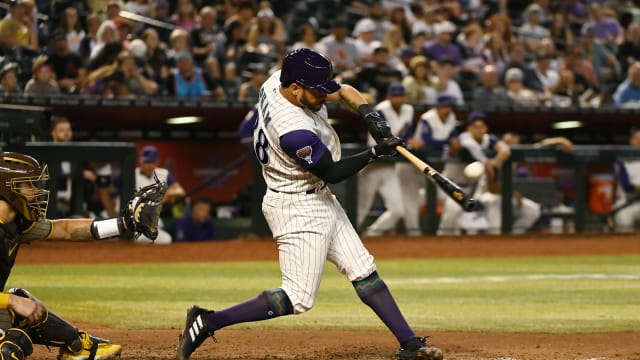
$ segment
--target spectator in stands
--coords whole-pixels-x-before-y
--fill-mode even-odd
[[[175,221],[171,226],[171,234],[174,243],[181,242],[193,242],[213,240],[215,239],[214,227],[211,215],[212,205],[211,201],[205,197],[200,197],[192,202],[190,212],[183,217]]]
[[[18,84],[18,75],[19,67],[16,63],[12,62],[7,62],[0,70],[0,95],[5,96],[16,96],[24,94]]]
[[[389,50],[383,47],[379,47],[374,50],[372,60],[373,66],[369,67],[363,67],[357,72],[353,78],[343,78],[348,83],[352,83],[357,88],[363,91],[371,93],[377,102],[381,101],[385,98],[386,90],[391,82],[402,82],[402,73],[389,65]]]
[[[195,65],[201,68],[207,69],[211,76],[218,79],[222,78],[221,68],[221,64],[224,60],[224,36],[217,24],[217,12],[212,6],[205,6],[200,11],[200,25],[190,32],[190,37]]]
[[[619,45],[624,39],[623,29],[618,21],[615,17],[606,15],[605,11],[611,9],[605,8],[597,2],[590,2],[588,6],[589,14],[589,20],[585,22],[582,28],[582,33],[584,33],[587,28],[593,28],[595,38],[605,45],[608,49],[614,53],[616,53]]]
[[[117,26],[120,22],[122,19],[120,16],[121,5],[120,0],[107,0],[106,3],[105,12],[105,16],[106,20],[112,21]]]
[[[389,62],[390,66],[402,72],[403,75],[407,75],[408,69],[404,64],[400,58],[400,53],[403,48],[405,48],[406,44],[403,38],[400,27],[393,25],[388,26],[388,30],[383,39],[381,45],[389,49],[390,57]]]
[[[492,15],[487,19],[486,24],[486,29],[485,35],[487,38],[497,36],[502,40],[501,43],[508,47],[515,38],[513,31],[513,25],[511,20],[506,13],[497,13]]]
[[[361,58],[360,61],[363,66],[371,66],[373,62],[373,51],[381,46],[381,41],[375,38],[376,25],[372,19],[365,18],[358,22],[353,31],[353,35],[355,38],[355,45]]]
[[[627,79],[618,85],[613,96],[613,100],[614,104],[620,106],[628,108],[640,108],[640,62],[635,61],[629,68],[627,78]]]
[[[176,25],[174,21],[170,18],[169,9],[169,5],[168,0],[156,0],[152,5],[152,13],[151,17],[153,19],[166,24],[166,27],[162,27],[150,25],[145,25],[144,30],[151,28],[155,29],[161,42],[165,44],[169,44],[170,40],[170,36],[172,31],[169,27]]]
[[[164,205],[170,205],[185,195],[185,191],[168,169],[159,167],[159,151],[157,147],[149,145],[142,148],[139,159],[139,165],[135,170],[135,187],[140,188],[155,183],[154,174],[161,181],[165,181],[168,187],[163,200]],[[156,244],[164,244],[171,243],[172,239],[170,234],[164,228],[164,224],[161,220],[159,223],[159,233],[158,237],[155,241]],[[144,242],[150,242],[150,240],[142,236],[137,241]]]
[[[533,64],[533,68],[543,87],[543,94],[548,97],[553,89],[558,85],[559,79],[559,72],[551,66],[551,62],[554,58],[553,54],[545,52],[538,52],[536,55],[536,59]]]
[[[636,61],[640,61],[640,24],[636,23],[633,23],[629,25],[626,38],[623,43],[619,46],[617,56],[618,61],[620,64],[622,73],[626,74],[629,67],[632,63]]]
[[[503,74],[506,66],[509,61],[509,57],[508,44],[505,43],[499,33],[494,33],[487,37],[486,38],[486,42],[482,51],[482,55],[485,63],[495,65],[496,70],[499,74]]]
[[[240,32],[242,37],[246,39],[250,30],[251,24],[253,23],[256,13],[253,2],[246,0],[241,0],[237,5],[235,12],[231,11],[227,16],[225,23],[225,28],[233,22],[237,22],[240,26]]]
[[[398,27],[405,43],[409,43],[412,36],[412,31],[411,24],[406,15],[405,9],[402,5],[397,5],[392,8],[389,12],[389,19],[390,23]]]
[[[536,92],[541,93],[544,91],[543,85],[537,76],[534,69],[527,63],[527,50],[525,44],[519,40],[510,44],[509,55],[510,61],[505,66],[505,71],[502,75],[502,83],[506,84],[504,77],[505,77],[507,71],[512,68],[518,68],[523,73],[523,79],[522,79],[524,86]]]
[[[221,85],[200,68],[196,67],[193,61],[192,56],[188,51],[183,51],[176,54],[175,59],[176,63],[176,67],[172,68],[166,84],[168,94],[183,99],[190,99],[206,97],[211,97],[217,99],[224,99],[226,95]]]
[[[436,64],[443,59],[448,59],[453,60],[453,63],[456,68],[462,65],[462,55],[460,49],[460,47],[453,43],[453,37],[457,27],[451,22],[447,21],[443,21],[436,24],[435,27],[436,41],[427,47],[427,52]],[[431,65],[435,68],[438,65]]]
[[[81,40],[78,51],[78,55],[81,57],[82,61],[85,65],[89,63],[90,56],[92,52],[98,41],[97,42],[98,36],[97,38],[98,31],[101,25],[101,21],[100,17],[96,14],[91,14],[86,18],[87,27],[87,31],[85,35]]]
[[[505,87],[507,91],[507,95],[513,105],[517,106],[532,107],[541,105],[541,99],[539,94],[526,87],[524,84],[524,75],[521,69],[517,68],[511,68],[507,70],[505,77]]]
[[[259,10],[256,16],[255,22],[250,27],[247,39],[248,45],[253,46],[256,52],[267,55],[276,52],[280,52],[284,50],[287,37],[284,26],[281,20],[275,17],[273,10],[267,6]]]
[[[68,6],[64,11],[60,20],[59,29],[57,29],[63,33],[68,44],[68,48],[70,52],[78,54],[80,48],[80,44],[82,40],[86,34],[81,24],[78,19],[77,9],[72,6]]]
[[[78,54],[70,51],[68,46],[69,42],[65,35],[62,31],[56,31],[52,37],[50,51],[47,62],[51,66],[56,78],[58,86],[62,93],[71,94],[75,94],[79,93],[81,85],[86,77],[86,70],[83,65],[82,60]]]
[[[169,74],[169,68],[167,62],[167,55],[164,47],[160,46],[160,41],[158,35],[158,33],[155,28],[147,28],[142,33],[141,38],[144,42],[146,46],[145,66],[144,66],[146,74],[162,88],[165,87],[166,80]]]
[[[151,16],[152,11],[151,4],[148,0],[129,0],[125,5],[125,10],[132,13],[148,17]]]
[[[38,41],[37,27],[34,22],[35,20],[32,15],[31,11],[33,4],[32,0],[11,0],[9,3],[9,12],[6,17],[0,21],[0,36],[5,37],[10,37],[14,38],[19,46],[23,48],[36,51],[39,50]]]
[[[438,94],[447,94],[453,98],[456,105],[463,105],[465,102],[464,95],[460,86],[457,81],[453,78],[456,74],[456,64],[454,60],[449,58],[444,57],[435,63],[434,70],[436,75],[435,80],[435,88]]]
[[[479,75],[485,62],[482,52],[482,44],[483,30],[481,26],[476,23],[471,23],[463,28],[459,36],[458,43],[460,44],[462,56],[462,63],[457,75],[457,79],[464,92],[470,92],[478,85],[479,79]]]
[[[550,38],[550,33],[548,29],[541,25],[542,21],[543,11],[541,7],[531,6],[526,8],[524,15],[525,23],[518,28],[518,39],[523,42],[527,50],[528,51],[534,53],[534,54],[540,50],[540,41],[545,38]]]
[[[390,23],[386,15],[386,11],[383,5],[383,0],[373,0],[368,4],[367,9],[367,16],[359,20],[356,24],[354,29],[357,29],[360,25],[360,24],[365,22],[367,23],[371,22],[374,28],[373,33],[373,39],[381,42],[388,30]],[[357,37],[356,33],[353,35]]]
[[[190,32],[196,28],[200,21],[200,18],[197,12],[197,10],[192,1],[193,0],[178,0],[176,6],[176,11],[170,16],[174,23],[187,32]]]
[[[487,104],[500,105],[507,105],[509,101],[505,88],[500,85],[498,72],[495,65],[491,64],[488,64],[483,67],[480,77],[482,85],[474,89],[472,97],[475,106],[486,106]]]
[[[118,80],[118,91],[116,96],[121,97],[130,97],[132,98],[144,96],[150,96],[156,94],[158,90],[158,84],[154,81],[148,78],[144,71],[141,71],[135,62],[134,58],[129,51],[125,50],[120,53],[116,62],[117,69],[114,75]]]
[[[119,34],[116,24],[110,20],[105,20],[100,26],[97,32],[97,41],[91,52],[87,69],[90,71],[105,65],[112,64],[122,49],[122,45],[120,41]]]
[[[260,88],[268,76],[268,69],[264,63],[250,63],[247,67],[245,78],[249,78],[241,84],[238,91],[237,100],[250,103],[254,103],[258,101],[258,95]]]
[[[319,52],[324,53],[324,49],[320,45],[317,40],[317,36],[318,36],[316,27],[310,22],[304,22],[300,27],[298,31],[298,35],[297,40],[292,46],[292,50],[300,48],[308,48],[313,49]]]
[[[176,61],[175,57],[178,53],[185,52],[192,54],[192,50],[190,46],[189,37],[189,33],[181,28],[176,28],[171,32],[170,39],[169,48],[167,52],[168,59],[170,64],[175,65]]]
[[[564,58],[564,67],[574,73],[577,82],[578,82],[598,93],[601,93],[601,85],[596,71],[592,62],[588,57],[584,48],[583,41],[576,41],[571,47],[569,51]]]
[[[551,14],[551,20],[552,20],[549,31],[552,40],[556,49],[562,53],[566,52],[573,43],[574,41],[574,34],[567,23],[567,20],[563,11],[557,11]]]
[[[637,198],[640,193],[640,160],[632,160],[630,161],[620,161],[615,163],[614,167],[617,186],[615,194],[614,208],[620,206],[635,197]],[[614,218],[615,222],[615,230],[622,232],[633,232],[636,219],[640,219],[640,201],[637,200],[629,206],[617,212]],[[640,128],[632,128],[629,133],[629,145],[633,147],[640,147]]]
[[[360,62],[361,56],[353,38],[348,36],[349,28],[347,20],[339,16],[332,24],[331,29],[331,34],[324,37],[319,41],[324,50],[324,54],[332,61],[334,70],[338,74],[348,70],[353,70]]]
[[[60,90],[57,83],[54,78],[54,74],[51,65],[47,64],[47,56],[39,56],[34,62],[33,67],[32,78],[26,84],[24,93],[26,96],[37,97],[43,97],[56,96],[60,94]]]
[[[567,22],[573,34],[577,36],[581,34],[581,30],[584,24],[588,21],[589,13],[586,5],[583,0],[567,0],[564,5],[563,10],[567,15]]]
[[[614,53],[607,47],[595,39],[594,29],[589,26],[584,26],[583,42],[585,55],[590,62],[592,63],[600,84],[608,84],[617,83],[621,78],[621,67]]]
[[[436,103],[437,98],[437,94],[434,83],[431,77],[430,66],[427,58],[421,55],[417,55],[412,58],[409,65],[409,74],[403,78],[402,83],[405,88],[406,98],[407,103],[415,105],[422,105],[426,104],[431,105]]]

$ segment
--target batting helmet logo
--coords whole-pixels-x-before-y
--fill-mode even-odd
[[[337,91],[342,87],[338,83],[332,80],[333,74],[333,70],[331,62],[323,55],[311,49],[305,48],[300,48],[290,52],[284,57],[280,77],[280,81],[285,87],[294,82],[306,88],[329,94]]]

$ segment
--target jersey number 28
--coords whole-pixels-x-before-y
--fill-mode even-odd
[[[257,157],[260,162],[264,165],[268,164],[269,160],[268,152],[269,144],[268,140],[262,128],[261,127],[258,131],[254,149]]]

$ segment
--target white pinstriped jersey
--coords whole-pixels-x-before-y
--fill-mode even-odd
[[[268,188],[283,193],[300,193],[324,186],[324,182],[297,163],[295,159],[288,155],[280,145],[280,140],[283,135],[296,131],[305,130],[312,132],[318,137],[330,152],[333,160],[340,160],[341,154],[339,138],[328,122],[328,115],[326,105],[316,112],[301,108],[289,102],[280,92],[280,71],[277,71],[268,78],[262,86],[259,94],[258,111],[259,115],[257,126],[254,131],[254,148],[257,158],[261,162],[264,179]],[[298,150],[297,156],[311,164],[313,160],[312,148],[308,146]]]
[[[414,107],[408,104],[402,104],[398,113],[393,108],[391,103],[389,100],[385,100],[376,105],[375,110],[379,110],[390,125],[391,133],[397,137],[404,138],[405,136],[412,126],[414,114]],[[370,134],[367,140],[367,146],[375,146],[376,142]]]

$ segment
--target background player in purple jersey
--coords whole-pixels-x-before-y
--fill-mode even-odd
[[[263,85],[259,93],[258,116],[253,142],[256,155],[261,164],[267,188],[261,207],[278,246],[282,281],[281,287],[264,291],[254,298],[217,312],[194,305],[187,312],[186,324],[177,349],[178,359],[188,359],[198,346],[217,330],[238,323],[263,320],[291,314],[301,314],[311,309],[316,298],[326,261],[332,262],[352,283],[360,299],[372,309],[400,342],[400,348],[395,354],[396,359],[442,359],[442,350],[427,346],[425,338],[418,337],[406,321],[385,283],[377,273],[373,257],[364,246],[342,207],[326,184],[339,182],[355,174],[374,159],[395,154],[395,146],[403,146],[403,140],[393,137],[387,123],[355,88],[331,80],[333,71],[331,63],[325,56],[304,47],[288,53],[284,58],[281,71],[275,72]],[[376,145],[358,154],[342,158],[339,138],[328,122],[327,109],[324,103],[328,101],[341,103],[364,118]]]

